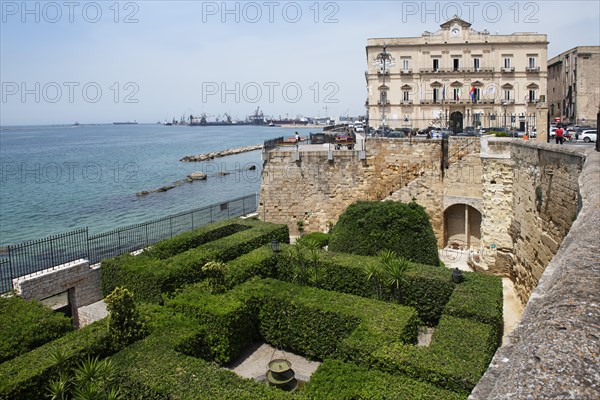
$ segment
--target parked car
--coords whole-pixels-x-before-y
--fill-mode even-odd
[[[451,135],[453,135],[453,132],[449,130],[445,130],[435,129],[437,130],[432,130],[430,133],[432,138],[434,139],[438,139],[445,138]]]
[[[597,130],[593,130],[592,129],[588,130],[583,130],[580,134],[579,132],[578,140],[581,140],[587,143],[594,142],[598,141],[597,140]]]

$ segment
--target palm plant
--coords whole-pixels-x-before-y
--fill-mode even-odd
[[[373,291],[377,299],[381,300],[383,293],[383,289],[382,285],[383,279],[383,269],[381,263],[368,263],[363,266],[366,277],[367,282],[370,282]]]
[[[89,356],[81,362],[72,370],[67,369],[67,361],[71,356],[69,352],[57,351],[51,355],[51,359],[56,362],[59,370],[59,375],[57,379],[51,380],[48,386],[48,393],[51,400],[115,400],[119,398],[119,394],[117,389],[110,387],[114,377],[114,367],[110,359],[105,359],[101,360],[97,357],[93,357]]]
[[[392,287],[394,297],[398,302],[400,299],[400,283],[404,281],[404,274],[411,265],[410,261],[402,257],[398,257],[395,252],[388,250],[383,250],[378,253],[378,257],[383,269],[383,279],[388,286]]]

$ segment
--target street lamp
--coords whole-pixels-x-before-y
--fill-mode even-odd
[[[373,65],[379,68],[381,68],[383,76],[383,84],[378,88],[380,91],[380,102],[382,109],[381,113],[382,117],[382,126],[385,127],[386,126],[385,113],[385,108],[387,101],[387,92],[388,88],[385,84],[386,64],[391,67],[395,65],[395,61],[391,55],[386,50],[385,44],[383,47],[383,51],[376,56],[373,62]]]
[[[503,126],[506,130],[507,125],[506,116],[507,118],[506,112],[507,114],[507,102],[505,101],[503,101],[502,104],[504,111],[503,122]]]
[[[281,251],[280,248],[280,244],[278,240],[273,240],[271,243],[271,247],[273,252],[277,254]]]

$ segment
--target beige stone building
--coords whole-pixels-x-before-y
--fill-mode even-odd
[[[560,118],[562,122],[577,124],[595,125],[597,116],[600,106],[600,46],[577,46],[554,57],[548,61],[548,106],[552,119]]]
[[[504,127],[524,130],[535,126],[536,114],[543,115],[539,109],[545,105],[547,90],[547,35],[534,33],[515,33],[508,35],[498,35],[472,29],[470,23],[455,17],[441,25],[437,32],[425,32],[419,37],[368,39],[366,50],[368,69],[365,73],[368,89],[367,108],[371,127],[386,125],[392,128],[422,128],[432,125],[459,131],[468,126],[479,127]]]

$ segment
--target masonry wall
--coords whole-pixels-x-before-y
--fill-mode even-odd
[[[77,312],[77,308],[91,304],[103,298],[100,287],[100,270],[99,266],[95,266],[91,267],[88,261],[83,259],[68,263],[58,266],[53,269],[48,269],[35,274],[28,275],[13,279],[14,287],[18,295],[28,300],[32,299],[41,300],[63,292],[68,291],[75,326],[79,326],[79,318]]]
[[[340,150],[331,152],[333,159],[329,160],[327,150],[305,150],[300,146],[299,157],[294,150],[273,150],[263,153],[265,163],[263,172],[258,214],[266,221],[288,224],[291,234],[298,234],[298,222],[302,225],[304,232],[326,231],[349,205],[359,200],[381,200],[400,188],[408,185],[418,177],[428,175],[439,176],[441,168],[441,140],[422,140],[370,138],[366,140],[366,158],[361,160],[359,151]]]
[[[518,326],[507,338],[507,343],[497,351],[487,371],[470,395],[469,400],[556,399],[596,399],[600,397],[600,354],[598,350],[600,346],[600,297],[600,242],[598,234],[600,217],[600,154],[589,149],[581,174],[567,178],[563,175],[573,167],[563,164],[568,160],[574,167],[581,162],[583,156],[571,154],[564,148],[516,146],[515,155],[521,166],[531,166],[537,151],[541,167],[554,158],[560,163],[559,171],[553,170],[552,175],[540,173],[537,177],[545,193],[556,192],[561,185],[571,191],[571,182],[578,179],[578,186],[581,196],[581,209],[567,236],[562,240],[558,250],[541,275],[537,287],[533,290]],[[518,215],[530,221],[537,220],[539,226],[549,226],[556,224],[546,234],[564,229],[568,221],[551,220],[549,216],[530,209],[535,206],[535,200],[528,200]],[[572,201],[568,194],[557,200],[551,200],[545,205],[542,197],[542,212],[546,213],[545,207],[565,211],[567,220],[572,207],[566,203]],[[523,200],[525,181],[520,179],[516,184],[516,197]],[[524,225],[532,226],[529,222],[521,225],[521,232],[526,236],[535,234],[530,230],[525,230]],[[518,242],[515,249],[519,253],[527,248]],[[557,150],[562,151],[563,155],[557,154]],[[528,210],[529,217],[523,215]]]
[[[508,231],[512,242],[512,253],[513,257],[512,276],[518,295],[525,304],[538,283],[546,267],[555,255],[577,216],[579,204],[579,190],[578,179],[582,169],[584,158],[580,152],[561,146],[522,142],[518,142],[511,145],[511,158],[514,163],[513,172],[513,192],[512,221]]]

